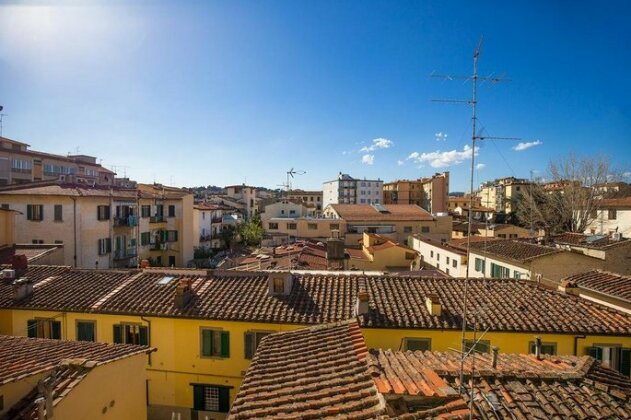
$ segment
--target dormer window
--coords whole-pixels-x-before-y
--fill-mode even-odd
[[[283,294],[284,292],[285,283],[283,278],[274,278],[273,281],[273,293],[276,294]]]

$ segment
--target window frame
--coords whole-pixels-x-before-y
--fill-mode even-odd
[[[266,336],[276,333],[278,331],[268,330],[262,330],[252,329],[254,330],[249,330],[244,333],[244,359],[248,360],[252,360],[255,355],[261,340]],[[252,348],[248,348],[248,336],[251,336],[251,341],[249,345]],[[260,339],[257,336],[262,335]]]
[[[542,345],[541,351],[542,349],[541,354],[545,354],[549,355],[556,356],[558,352],[558,346],[557,342],[543,342],[542,340],[541,347]],[[535,348],[536,342],[534,341],[529,341],[528,346],[528,354],[535,354]],[[553,348],[553,353],[546,353],[542,350],[544,346],[552,346]]]
[[[53,210],[54,209],[53,213],[54,215],[54,219],[53,217],[54,222],[63,222],[63,205],[59,204],[54,204]]]
[[[193,386],[193,410],[195,411],[223,413],[229,413],[230,409],[230,390],[234,388],[230,386],[210,384],[191,383],[190,385]],[[208,410],[206,405],[204,404],[205,398],[205,391],[209,388],[216,388],[218,396],[217,406],[217,410]]]
[[[75,319],[75,340],[78,341],[87,341],[96,342],[97,333],[96,330],[96,320],[79,319]],[[81,340],[79,337],[79,324],[91,324],[92,328],[93,340]]]
[[[199,359],[230,359],[230,332],[221,328],[206,326],[199,326]],[[212,333],[210,341],[210,354],[206,355],[204,351],[205,340],[204,333],[208,331]],[[217,336],[219,341],[215,341]],[[224,336],[226,341],[224,344]],[[223,345],[227,344],[225,348]]]
[[[402,346],[402,350],[405,351],[431,351],[432,346],[432,339],[428,337],[404,337],[403,339]],[[423,342],[427,344],[428,344],[428,346],[427,350],[410,350],[409,347],[409,343],[413,341]]]
[[[33,338],[51,339],[55,339],[62,340],[62,328],[61,321],[51,318],[35,317],[27,320],[27,336]],[[35,329],[32,328],[33,322],[35,325]],[[43,334],[39,335],[40,330]],[[44,329],[44,325],[46,325],[46,330]],[[57,325],[57,328],[53,327]]]
[[[112,342],[122,344],[132,344],[144,346],[148,346],[150,341],[149,332],[150,334],[149,327],[141,323],[129,322],[120,322],[112,325],[113,334],[113,338]],[[127,335],[125,328],[132,328],[130,327],[139,328],[137,333],[138,337],[137,343],[126,341]],[[117,327],[121,329],[120,332],[120,341],[116,341],[116,337],[115,330]],[[146,341],[144,344],[142,338],[143,335],[142,332],[144,329]]]
[[[490,340],[479,340],[475,347],[477,347],[483,345],[487,347],[487,351],[482,351],[478,349],[474,349],[473,351],[480,354],[489,353],[491,352],[491,344]],[[469,351],[473,345],[477,340],[470,339],[466,339],[465,342],[465,352],[469,352]]]
[[[26,212],[27,220],[32,221],[43,221],[44,219],[44,208],[43,204],[28,204],[26,205],[27,207]]]

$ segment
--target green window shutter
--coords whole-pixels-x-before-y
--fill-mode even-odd
[[[33,206],[31,205],[27,205],[27,220],[32,220],[33,214]]]
[[[59,321],[51,321],[51,328],[52,338],[55,339],[61,339],[61,322]]]
[[[139,329],[139,344],[142,345],[148,345],[149,341],[148,332],[148,327],[144,326],[140,326]]]
[[[198,385],[193,385],[193,394],[194,402],[193,400],[194,410],[198,410],[200,411],[204,410],[205,406],[204,401],[204,386]]]
[[[598,360],[602,360],[602,348],[598,347],[587,347],[586,350],[586,354]]]
[[[77,327],[77,341],[95,341],[94,323],[90,322],[78,322]]]
[[[252,359],[254,354],[254,350],[253,346],[254,340],[254,334],[250,332],[245,332],[244,337],[245,359]]]
[[[27,323],[27,336],[32,338],[36,338],[37,336],[37,321],[35,320],[28,320]]]
[[[220,387],[218,388],[219,394],[219,412],[221,412],[225,413],[229,412],[230,405],[229,392],[229,388],[224,387]]]
[[[44,220],[44,206],[42,205],[40,205],[40,212],[38,221],[39,220]]]
[[[202,330],[202,356],[208,357],[212,356],[213,332],[212,330]]]
[[[620,372],[628,377],[631,375],[631,349],[629,348],[623,348],[621,349],[620,358]]]
[[[230,357],[229,346],[229,332],[227,331],[221,331],[221,357],[228,358]]]
[[[178,233],[180,233],[176,230],[175,230],[173,235],[174,237],[173,241],[176,242],[178,241]]]
[[[122,326],[118,324],[114,325],[113,326],[113,342],[116,343],[122,343]]]

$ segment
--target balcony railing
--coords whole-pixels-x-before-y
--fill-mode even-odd
[[[131,258],[135,258],[137,255],[137,253],[135,249],[126,249],[124,250],[116,250],[114,253],[113,259],[116,260],[122,260]]]
[[[15,173],[30,174],[32,173],[32,169],[13,168],[12,168],[11,171]]]
[[[211,219],[211,223],[222,223],[223,219],[222,217],[214,217]]]
[[[125,217],[114,217],[114,227],[128,227],[137,226],[138,224],[138,217],[136,216],[129,216]]]
[[[151,216],[150,219],[150,223],[161,223],[166,222],[166,218],[163,216],[158,215],[154,216]]]
[[[169,249],[169,244],[165,242],[153,242],[151,243],[150,244],[150,251],[164,251]]]

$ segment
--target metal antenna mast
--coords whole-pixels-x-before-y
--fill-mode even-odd
[[[476,141],[489,139],[510,140],[520,140],[519,138],[482,136],[477,130],[477,98],[478,82],[486,82],[496,83],[510,81],[504,77],[491,75],[487,76],[482,76],[478,75],[478,60],[480,56],[483,42],[483,38],[481,36],[473,55],[473,73],[469,76],[464,76],[442,75],[433,73],[431,77],[447,80],[472,80],[472,98],[467,100],[441,99],[433,100],[433,102],[461,103],[470,105],[472,109],[471,157],[468,226],[467,231],[467,262],[464,290],[462,312],[462,325],[461,348],[462,356],[460,366],[460,375],[459,375],[461,390],[465,389],[464,380],[464,363],[466,358],[469,354],[466,349],[467,307],[469,280],[469,275],[470,241],[472,232],[473,212],[473,196],[474,180],[476,145]],[[473,377],[471,383],[471,395],[473,395]],[[472,412],[470,412],[470,418],[472,418]]]

